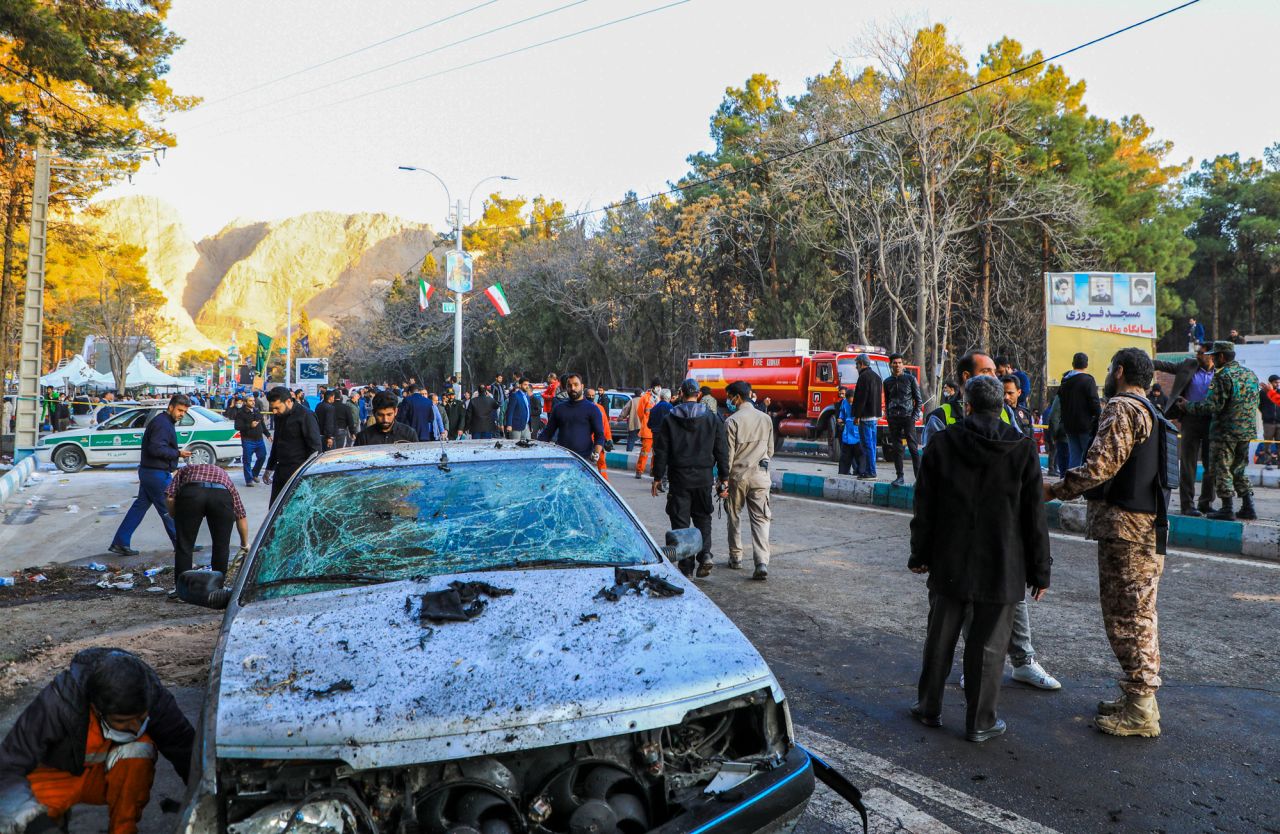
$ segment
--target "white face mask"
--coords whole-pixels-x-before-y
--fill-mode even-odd
[[[136,733],[130,733],[126,731],[117,730],[109,726],[105,720],[100,720],[100,724],[103,735],[105,739],[111,742],[121,744],[131,743],[136,741],[145,733],[150,716],[144,719]]]

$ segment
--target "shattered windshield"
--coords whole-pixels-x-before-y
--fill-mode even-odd
[[[267,530],[257,556],[251,585],[273,584],[254,593],[258,599],[292,595],[336,587],[318,577],[335,575],[391,580],[483,570],[517,569],[526,564],[633,565],[657,561],[651,546],[615,498],[578,460],[534,460],[455,463],[443,469],[435,464],[361,469],[304,476],[299,480]],[[279,582],[300,577],[317,577],[315,582]]]

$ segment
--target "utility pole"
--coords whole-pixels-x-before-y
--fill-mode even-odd
[[[285,381],[285,387],[292,392],[292,294],[290,293],[287,302],[286,345],[286,364],[284,377]]]
[[[50,181],[50,155],[43,140],[37,145],[32,201],[19,366],[19,393],[16,409],[15,461],[33,453],[39,441],[40,396],[39,379],[41,375],[44,286],[47,244],[47,227]]]
[[[462,372],[463,306],[463,293],[459,290],[455,290],[454,337],[453,371],[455,380],[454,387],[454,396],[460,399],[462,395],[461,376]],[[463,266],[464,247],[463,242],[463,231],[462,202],[460,198],[456,203],[454,220],[455,248],[458,260],[457,265],[460,271]]]

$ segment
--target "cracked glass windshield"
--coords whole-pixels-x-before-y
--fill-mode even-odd
[[[267,532],[255,563],[254,584],[300,577],[345,574],[393,579],[520,567],[522,563],[550,560],[587,564],[636,564],[657,561],[650,544],[608,491],[578,460],[508,460],[451,464],[446,470],[434,464],[362,469],[303,476]],[[256,598],[278,597],[340,587],[333,584],[291,582],[257,590]]]

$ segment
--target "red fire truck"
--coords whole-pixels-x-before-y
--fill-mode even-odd
[[[760,401],[767,397],[783,411],[778,432],[784,436],[828,440],[832,454],[838,454],[838,433],[833,430],[843,388],[856,387],[857,375],[855,360],[859,354],[866,354],[873,369],[883,378],[889,375],[888,358],[883,348],[863,345],[847,345],[843,351],[811,351],[807,339],[752,340],[745,353],[735,352],[696,354],[687,361],[687,376],[710,388],[717,400],[724,403],[726,385],[737,380],[748,382]],[[918,366],[907,366],[907,372],[920,376]]]

